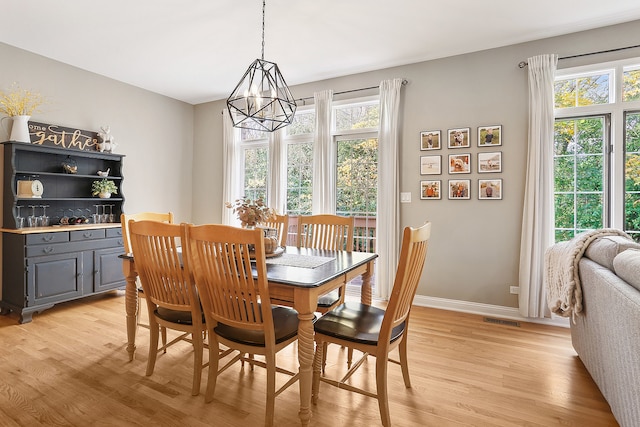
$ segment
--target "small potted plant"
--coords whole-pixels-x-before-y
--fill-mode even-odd
[[[252,200],[245,197],[238,198],[233,203],[225,202],[225,206],[233,211],[241,222],[242,227],[248,227],[253,228],[258,224],[268,221],[274,214],[273,210],[266,205],[262,199]]]
[[[92,195],[97,196],[101,198],[110,198],[112,194],[117,194],[117,187],[113,181],[105,178],[101,180],[92,182]]]

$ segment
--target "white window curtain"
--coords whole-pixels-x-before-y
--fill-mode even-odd
[[[550,54],[528,58],[529,106],[528,159],[524,199],[521,242],[519,280],[519,310],[521,315],[527,317],[550,317],[550,312],[546,304],[546,292],[544,286],[544,252],[554,242],[553,231],[554,226],[553,185],[554,107],[554,79],[557,66],[557,55]]]
[[[378,144],[379,148],[378,173],[377,228],[377,252],[379,256],[377,261],[376,276],[377,280],[375,296],[382,299],[388,299],[393,285],[399,254],[399,195],[398,156],[400,96],[402,85],[402,79],[385,80],[380,83],[380,126]]]
[[[316,126],[313,147],[312,214],[336,214],[335,201],[335,183],[337,155],[335,145],[333,144],[331,132],[331,121],[333,90],[327,90],[314,93],[315,115],[315,119]]]
[[[284,214],[286,210],[286,206],[287,188],[286,189],[287,171],[286,146],[282,137],[283,128],[274,132],[269,135],[269,178],[267,181],[267,202],[269,207],[273,209],[279,214]]]
[[[227,108],[223,112],[223,201],[233,201],[242,195],[242,184],[240,171],[242,171],[241,163],[241,156],[239,140],[240,136],[240,130],[234,127]],[[232,209],[226,208],[223,202],[222,211],[222,223],[229,225],[239,225],[240,223],[232,212]]]

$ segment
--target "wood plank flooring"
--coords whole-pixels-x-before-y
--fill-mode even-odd
[[[145,377],[149,331],[139,327],[136,359],[130,363],[127,358],[123,292],[118,292],[60,305],[35,316],[32,324],[18,325],[18,315],[0,316],[0,426],[260,426],[264,424],[265,370],[256,367],[254,371],[236,364],[220,376],[214,402],[205,404],[206,368],[199,397],[190,395],[193,350],[188,343],[180,343],[158,357],[154,375]],[[414,306],[409,333],[410,369],[413,388],[405,390],[399,366],[389,364],[390,409],[393,426],[448,426],[617,426],[608,405],[572,348],[568,329],[520,322],[519,327],[487,322],[480,316]],[[373,399],[321,384],[319,403],[313,407],[312,426],[366,427],[380,425],[377,402]],[[298,389],[296,384],[276,398],[275,426],[298,426]],[[329,346],[327,375],[343,372],[346,366],[346,351],[336,346]],[[375,359],[370,357],[356,376],[357,384],[375,387]],[[279,354],[278,363],[289,369],[297,369],[295,344]]]

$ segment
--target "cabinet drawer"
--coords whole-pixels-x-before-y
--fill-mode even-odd
[[[106,230],[106,236],[107,238],[120,237],[122,236],[122,228],[109,228],[107,229]]]
[[[70,232],[70,241],[81,241],[88,240],[101,239],[105,238],[105,229],[90,229],[88,230],[79,230]]]
[[[30,234],[26,235],[26,245],[44,244],[69,242],[69,233],[65,231],[66,232],[56,232],[44,233]]]

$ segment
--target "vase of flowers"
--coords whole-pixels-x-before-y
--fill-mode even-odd
[[[226,201],[224,205],[228,208],[233,209],[241,223],[242,227],[248,228],[249,227],[253,228],[258,224],[266,222],[272,217],[274,213],[272,209],[265,205],[264,201],[260,198],[255,200],[252,200],[243,196],[232,203]]]
[[[44,103],[44,99],[39,93],[21,89],[14,83],[10,92],[0,91],[0,112],[6,116],[2,119],[8,118],[12,118],[12,124],[10,136],[9,140],[14,141],[30,143],[31,142],[29,134],[28,121],[33,113]]]

